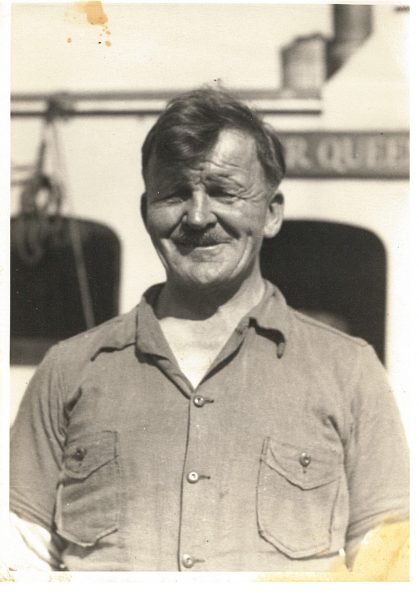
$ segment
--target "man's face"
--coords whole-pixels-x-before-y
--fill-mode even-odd
[[[255,140],[244,132],[227,129],[221,132],[216,143],[201,163],[181,170],[177,167],[163,166],[152,157],[146,173],[147,215],[147,229],[166,270],[168,279],[184,286],[217,287],[243,281],[259,268],[259,251],[264,237],[273,237],[279,230],[282,218],[282,208],[273,196],[275,191],[266,181],[264,171],[257,158]]]

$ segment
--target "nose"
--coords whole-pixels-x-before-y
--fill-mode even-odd
[[[211,200],[204,191],[195,191],[185,203],[185,207],[184,222],[193,229],[203,229],[216,222],[216,217],[211,208]]]

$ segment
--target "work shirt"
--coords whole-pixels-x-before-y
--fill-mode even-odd
[[[386,519],[404,519],[408,512],[408,481],[407,450],[399,415],[381,364],[369,344],[335,330],[289,308],[279,290],[267,282],[263,300],[241,320],[196,390],[180,371],[152,308],[162,286],[151,287],[135,310],[57,345],[48,353],[28,387],[12,431],[11,508],[20,518],[38,524],[55,534],[64,545],[60,560],[68,570],[313,571],[335,568],[347,548]]]

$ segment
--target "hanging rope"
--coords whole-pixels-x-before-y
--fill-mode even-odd
[[[43,258],[48,240],[60,234],[63,228],[62,209],[63,204],[67,203],[69,216],[68,222],[70,241],[74,257],[79,290],[85,323],[87,328],[93,327],[95,323],[93,307],[83,249],[80,229],[78,220],[74,216],[74,212],[69,195],[66,191],[67,176],[56,121],[62,114],[65,109],[57,98],[53,98],[50,102],[45,120],[36,163],[33,175],[25,182],[20,198],[21,210],[15,221],[15,231],[14,246],[19,256],[24,263],[30,266],[36,265]],[[54,177],[46,173],[46,159],[48,150],[54,164]]]
[[[88,329],[94,327],[95,320],[91,295],[81,238],[79,223],[74,216],[74,208],[72,205],[70,194],[66,193],[66,200],[69,210],[70,217],[68,222],[71,244],[75,261],[78,282],[85,322]],[[64,196],[65,191],[64,182],[68,182],[66,167],[61,147],[58,129],[55,121],[52,121],[52,130],[54,143],[53,146],[54,155],[56,160],[56,166],[57,172],[61,174],[61,187]]]
[[[44,256],[47,238],[60,230],[62,224],[61,215],[62,198],[61,189],[57,181],[44,171],[48,134],[48,125],[43,128],[41,142],[33,175],[25,180],[23,189],[20,198],[20,204],[21,210],[16,219],[14,247],[22,261],[29,266],[35,266]]]

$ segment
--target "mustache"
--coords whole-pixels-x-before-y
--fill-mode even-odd
[[[173,235],[172,239],[176,244],[192,246],[210,246],[231,241],[231,237],[226,235],[227,234],[213,230],[201,231],[187,230],[183,229]]]

